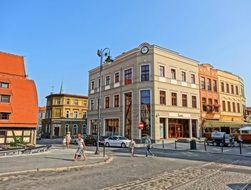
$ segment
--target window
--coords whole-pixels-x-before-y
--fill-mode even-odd
[[[201,87],[201,89],[205,89],[205,78],[204,77],[200,77]]]
[[[234,87],[235,86],[231,85],[231,93],[234,94]]]
[[[175,69],[171,69],[171,79],[177,80],[176,79],[176,70]]]
[[[187,95],[186,94],[182,94],[182,105],[183,107],[187,107]]]
[[[74,102],[75,105],[78,105],[78,99],[75,99]]]
[[[72,134],[75,135],[78,133],[78,125],[76,124],[75,123],[72,129]]]
[[[1,112],[0,113],[0,120],[9,120],[9,116],[10,114],[9,113]]]
[[[141,68],[141,81],[149,81],[149,65],[142,65]]]
[[[229,101],[227,102],[228,106],[228,112],[231,112],[231,105]]]
[[[196,96],[192,96],[192,108],[197,108],[197,103]]]
[[[0,102],[2,102],[9,103],[10,101],[10,95],[0,95]]]
[[[216,92],[217,92],[217,81],[215,80],[213,80],[213,91]]]
[[[87,118],[87,112],[83,112],[82,115],[83,113],[82,118],[85,119]]]
[[[237,103],[237,112],[240,113],[240,105],[241,104]]]
[[[236,95],[239,95],[238,85],[237,87],[236,85]]]
[[[68,109],[66,112],[66,118],[69,118],[70,116],[70,111]]]
[[[212,90],[211,81],[211,79],[207,79],[207,88],[210,92]]]
[[[61,104],[61,102],[60,98],[58,98],[57,97],[56,102],[57,105]]]
[[[110,98],[109,97],[105,97],[105,108],[109,108],[110,102]]]
[[[66,102],[67,105],[71,104],[70,103],[70,99],[67,99]]]
[[[1,82],[0,83],[0,88],[9,88],[9,83]]]
[[[166,105],[166,92],[164,91],[160,91],[160,104],[162,105]]]
[[[212,99],[210,97],[208,100],[208,111],[211,112],[212,112],[212,105],[213,107],[212,103]]]
[[[171,93],[171,96],[172,100],[171,98],[172,104],[173,106],[177,106],[177,93]]]
[[[68,131],[69,133],[69,125],[67,123],[65,126],[65,135]]]
[[[124,83],[125,85],[132,84],[132,69],[128,69],[124,71]]]
[[[119,95],[114,95],[114,107],[119,107]]]
[[[219,109],[218,100],[215,99],[214,102],[214,110],[215,112],[219,112]]]
[[[114,78],[114,82],[117,83],[120,81],[120,76],[118,71],[116,74],[115,72]]]
[[[106,86],[110,85],[110,76],[106,76],[105,86],[106,84]]]
[[[94,100],[92,100],[94,99],[90,100],[90,110],[93,111],[94,109]]]
[[[165,77],[165,67],[161,65],[160,67],[159,65],[159,76],[161,77]]]
[[[224,83],[225,82],[221,82],[221,91],[224,92],[225,92]]]
[[[235,102],[232,102],[233,112],[236,112]]]
[[[195,74],[191,74],[191,83],[194,84],[195,84]]]
[[[226,105],[225,101],[222,101],[222,105],[223,111],[226,111]]]
[[[95,82],[93,80],[91,83],[91,90],[94,90],[95,86],[94,88]]]
[[[186,82],[186,72],[182,71],[182,81],[185,82]]]
[[[74,118],[78,118],[78,111],[74,111]]]
[[[208,111],[207,110],[207,106],[206,99],[204,96],[202,99],[202,107],[204,112]]]
[[[226,84],[226,92],[229,93],[229,84]]]

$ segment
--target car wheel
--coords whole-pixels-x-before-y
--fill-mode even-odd
[[[109,147],[110,145],[107,141],[105,144],[106,147]]]
[[[121,146],[122,148],[126,148],[126,144],[124,143],[122,143]]]

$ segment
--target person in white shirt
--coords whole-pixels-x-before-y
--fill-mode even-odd
[[[78,147],[76,152],[74,156],[74,161],[76,161],[80,155],[81,158],[80,159],[86,160],[87,158],[85,154],[84,149],[86,149],[86,148],[83,138],[82,138],[80,133],[78,133],[77,136],[77,141]]]

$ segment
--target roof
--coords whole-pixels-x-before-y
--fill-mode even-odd
[[[42,106],[44,107],[39,107],[39,111],[46,111],[46,106]]]
[[[8,82],[10,87],[5,89],[1,88],[0,93],[10,95],[11,99],[10,103],[0,103],[0,110],[3,112],[10,113],[10,116],[8,120],[0,120],[0,127],[18,127],[22,128],[23,127],[36,128],[38,120],[38,104],[37,91],[36,86],[34,80],[28,80],[25,72],[25,68],[23,56],[16,55],[3,52],[0,52],[0,81]]]
[[[53,97],[63,96],[72,97],[84,98],[88,99],[88,96],[85,96],[76,94],[72,94],[62,93],[63,94],[58,93],[56,94],[51,94],[47,96],[46,97],[46,98]]]
[[[0,52],[0,73],[15,75],[24,77],[26,76],[24,64],[24,60],[23,56],[16,55],[3,52]]]

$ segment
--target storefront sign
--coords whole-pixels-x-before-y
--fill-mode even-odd
[[[191,115],[190,114],[180,113],[169,113],[169,117],[182,118],[191,118]]]

